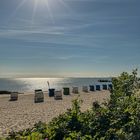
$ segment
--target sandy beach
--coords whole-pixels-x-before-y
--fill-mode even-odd
[[[54,98],[52,97],[48,97],[48,96],[47,92],[43,92],[45,93],[45,100],[43,103],[39,103],[35,104],[34,101],[34,95],[33,93],[20,95],[18,101],[14,101],[14,102],[9,101],[10,95],[0,95],[0,138],[1,136],[5,136],[12,130],[17,131],[22,130],[28,128],[32,128],[35,123],[41,121],[46,123],[52,120],[52,118],[53,118],[64,112],[69,108],[71,107],[71,101],[76,98],[77,98],[78,95],[80,95],[80,99],[84,100],[81,106],[82,111],[87,110],[85,109],[90,109],[92,106],[93,101],[97,101],[102,102],[105,100],[109,99],[110,94],[109,91],[95,91],[97,92],[93,92],[85,93],[81,92],[80,94],[72,94],[67,96],[63,95],[63,100],[54,100]]]

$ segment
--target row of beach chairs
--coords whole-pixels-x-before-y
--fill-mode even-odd
[[[82,89],[83,92],[96,91],[104,90],[108,90],[112,89],[112,84],[108,84],[110,85],[102,85],[102,87],[101,89],[101,85],[90,85],[89,87],[87,86],[83,86]],[[48,96],[50,97],[54,97],[55,100],[61,99],[62,101],[62,90],[56,91],[54,90],[56,89],[51,88],[53,89],[49,89],[48,92]],[[34,101],[35,103],[44,102],[44,94],[42,90],[43,89],[38,89],[36,90],[35,91]],[[10,101],[14,101],[18,100],[18,92],[12,92],[11,94]],[[69,87],[65,87],[64,89],[63,87],[63,94],[66,95],[70,95],[70,89]],[[79,91],[78,87],[73,87],[72,89],[72,93],[77,94],[79,93]]]
[[[51,88],[53,89],[49,89],[48,95],[50,96],[48,97],[54,97],[55,100],[61,99],[62,101],[62,90],[56,91],[54,90],[56,89]],[[93,86],[95,85],[90,85],[88,89],[88,86],[83,86],[82,89],[83,92],[89,92],[89,90],[92,91],[97,91],[95,90],[99,91],[101,90],[101,86],[99,85]],[[35,102],[42,102],[44,101],[44,97],[43,92],[44,91],[40,90],[40,95],[38,91],[39,90],[35,90]],[[102,85],[102,89],[104,90],[108,90],[112,89],[112,84],[108,84],[110,85]],[[63,94],[66,95],[70,95],[70,88],[66,87],[64,88],[63,89]],[[78,87],[73,87],[72,89],[72,93],[77,94],[79,93]]]

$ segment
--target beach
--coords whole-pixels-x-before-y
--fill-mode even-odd
[[[34,124],[40,121],[48,123],[49,122],[55,117],[63,113],[69,108],[71,108],[72,100],[77,98],[80,94],[79,98],[83,100],[83,102],[81,106],[81,110],[84,111],[91,108],[94,101],[99,101],[100,103],[108,99],[109,99],[110,95],[109,91],[94,91],[96,92],[92,92],[86,93],[80,92],[79,94],[75,94],[71,93],[71,95],[63,95],[63,100],[56,100],[55,101],[53,97],[48,97],[48,93],[44,91],[44,102],[42,103],[34,103],[34,93],[23,94],[19,95],[18,101],[9,101],[10,97],[10,95],[0,95],[0,137],[3,136],[7,136],[9,132],[13,130],[16,131],[22,130],[24,129],[31,128],[35,125]]]

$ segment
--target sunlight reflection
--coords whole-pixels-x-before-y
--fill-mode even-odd
[[[74,11],[62,0],[58,0],[65,8],[71,12]]]
[[[50,17],[52,24],[55,24],[55,20],[53,14],[52,10],[53,12],[54,10],[54,5],[57,6],[59,2],[60,6],[62,6],[67,10],[70,12],[72,12],[73,11],[64,0],[56,0],[58,1],[54,0],[32,0],[30,1],[26,0],[22,0],[15,9],[14,11],[11,15],[9,19],[9,20],[13,19],[13,18],[23,6],[26,6],[26,4],[31,5],[33,10],[32,11],[31,24],[31,29],[32,27],[35,22],[35,17],[37,14],[37,10],[39,10],[45,8],[48,12],[48,14],[44,13],[44,15],[48,15]]]
[[[48,12],[49,15],[53,24],[55,23],[54,20],[54,18],[50,7],[49,2],[48,0],[45,0],[45,4],[47,8]]]
[[[35,23],[34,22],[34,18],[35,16],[38,3],[38,0],[34,0],[34,4],[32,16],[32,20],[31,24]]]
[[[18,5],[11,15],[9,19],[10,20],[15,16],[20,8],[24,5],[27,0],[22,0]]]

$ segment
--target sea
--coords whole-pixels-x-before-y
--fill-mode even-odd
[[[108,84],[112,81],[111,80],[111,78],[0,78],[0,91],[4,91],[21,92],[21,93],[28,92],[32,92],[37,89],[42,89],[43,91],[47,91],[49,87],[50,88],[56,88],[54,89],[59,90],[63,88],[64,87],[69,87],[69,88],[77,86],[76,87],[82,88],[82,86],[86,86],[99,84],[100,85],[104,83],[104,84]],[[106,80],[111,81],[109,82],[99,82],[99,80]]]

